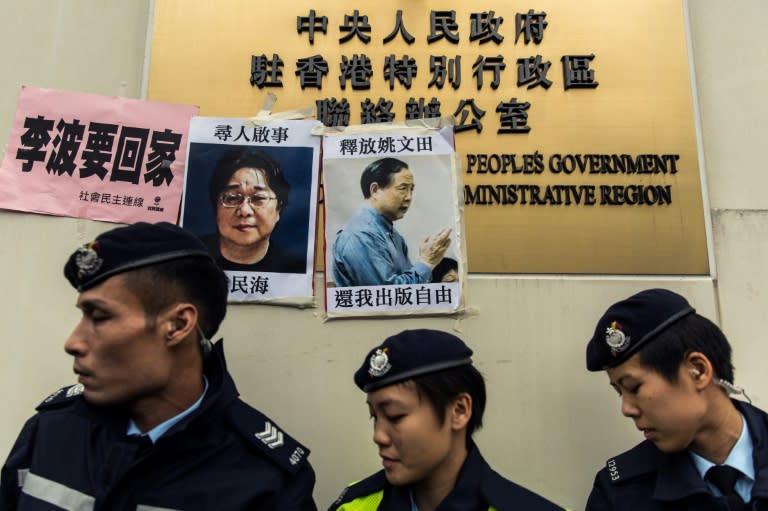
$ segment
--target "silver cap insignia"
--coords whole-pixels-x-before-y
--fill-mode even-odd
[[[391,365],[389,362],[386,348],[382,349],[377,349],[371,356],[369,362],[370,367],[368,371],[371,376],[378,377],[384,375],[391,369]]]
[[[81,279],[93,275],[101,268],[103,261],[94,248],[96,242],[92,242],[78,248],[75,257],[75,262],[78,269],[78,277]]]
[[[611,351],[614,356],[618,353],[625,351],[629,346],[631,341],[631,337],[627,335],[621,330],[622,326],[617,321],[613,321],[609,327],[606,330],[605,340]]]

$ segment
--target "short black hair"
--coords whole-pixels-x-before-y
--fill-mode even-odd
[[[467,426],[467,445],[469,445],[472,434],[482,427],[482,420],[486,404],[486,388],[483,376],[473,365],[469,364],[414,377],[411,381],[415,384],[418,395],[425,397],[435,411],[441,425],[445,422],[446,410],[451,401],[461,393],[465,392],[471,396],[472,402],[472,413]]]
[[[681,363],[688,354],[695,351],[704,354],[712,363],[716,377],[733,383],[734,373],[731,357],[732,350],[730,345],[722,331],[713,322],[693,312],[679,320],[664,330],[655,341],[644,346],[639,351],[640,361],[646,367],[657,372],[668,381],[672,383],[677,382]]]
[[[389,157],[377,160],[368,165],[364,170],[361,177],[361,188],[364,198],[367,199],[371,196],[370,188],[373,183],[377,183],[382,188],[388,187],[392,181],[392,175],[397,173],[404,169],[410,168],[406,163],[395,158]]]
[[[232,175],[241,168],[252,168],[262,170],[269,186],[273,190],[277,198],[277,206],[280,211],[287,206],[290,189],[290,185],[285,178],[281,168],[277,161],[265,152],[242,148],[228,150],[218,161],[209,181],[209,199],[215,212],[218,205],[218,196],[226,187]]]
[[[443,277],[451,270],[458,271],[458,263],[455,259],[451,258],[444,258],[432,269],[432,278],[431,283],[437,283],[442,282]]]
[[[164,262],[123,273],[125,286],[137,296],[144,309],[147,320],[147,328],[153,328],[158,314],[175,303],[186,302],[194,304],[198,310],[198,322],[205,336],[210,339],[217,331],[226,314],[228,287],[227,277],[211,258],[187,257]]]

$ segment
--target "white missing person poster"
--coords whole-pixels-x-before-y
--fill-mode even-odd
[[[191,122],[187,165],[181,219],[181,225],[200,237],[229,278],[229,300],[233,302],[283,303],[300,305],[313,304],[314,256],[321,138],[311,133],[321,123],[311,120],[273,120],[255,123],[249,119],[194,117]]]
[[[323,141],[323,171],[325,218],[325,257],[326,313],[328,317],[433,314],[451,314],[463,311],[466,268],[465,243],[459,193],[461,189],[459,166],[455,154],[453,129],[449,119],[417,124],[387,124],[355,126],[336,132],[327,129]]]

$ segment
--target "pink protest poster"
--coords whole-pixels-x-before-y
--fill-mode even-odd
[[[4,209],[122,223],[170,221],[177,222],[183,185],[190,119],[198,113],[198,107],[57,90],[25,87],[21,91],[11,135],[0,169],[0,208]]]

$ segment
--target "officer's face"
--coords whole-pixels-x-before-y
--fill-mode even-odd
[[[413,196],[414,184],[414,180],[412,172],[408,168],[404,168],[396,173],[391,175],[391,180],[388,186],[382,188],[376,183],[371,184],[371,200],[374,208],[383,216],[393,222],[404,217],[410,207]]]
[[[82,317],[65,344],[65,351],[74,357],[73,369],[84,388],[84,398],[91,403],[98,405],[133,405],[144,397],[160,395],[170,382],[171,373],[168,350],[164,346],[163,314],[159,315],[152,328],[148,328],[145,312],[137,297],[124,284],[123,275],[117,275],[80,294],[76,305],[82,312]]]
[[[621,365],[607,370],[611,385],[620,394],[622,414],[632,419],[640,431],[661,450],[665,452],[677,452],[690,448],[695,449],[706,427],[706,404],[700,392],[697,392],[691,373],[681,363],[677,383],[671,383],[657,372],[650,369],[641,363],[639,354],[635,354]]]
[[[458,432],[453,429],[450,410],[446,412],[446,419],[442,425],[433,408],[426,399],[421,399],[412,381],[381,388],[368,394],[368,403],[371,416],[374,420],[374,431],[373,440],[378,447],[387,479],[392,485],[426,485],[432,482],[450,480],[455,477],[463,462],[466,452],[464,448],[464,431]]]

